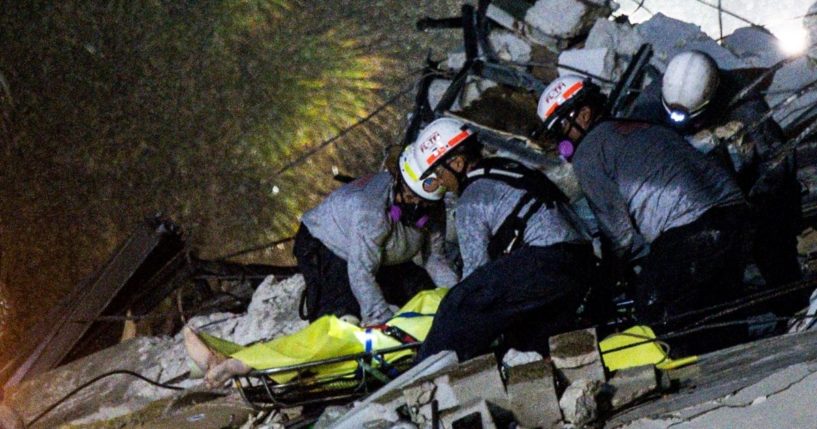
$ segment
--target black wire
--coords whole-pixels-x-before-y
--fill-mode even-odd
[[[152,380],[133,371],[127,370],[113,370],[100,375],[79,386],[50,406],[27,423],[26,426],[29,427],[38,421],[55,408],[77,393],[95,383],[98,381],[113,375],[123,374],[132,376],[140,379],[154,386],[166,389],[175,390],[184,390],[185,388],[162,383]]]
[[[749,25],[755,27],[763,27],[729,10],[721,8],[717,5],[711,4],[704,0],[694,0],[697,2],[715,9],[719,9],[720,13],[724,13],[744,22]]]
[[[340,131],[339,133],[308,150],[294,160],[286,164],[274,173],[273,176],[277,176],[292,168],[301,164],[309,158],[324,148],[335,142],[359,126],[367,122],[391,105],[396,103],[401,98],[413,90],[418,81],[427,76],[423,75],[418,79],[416,79],[397,93],[388,99],[368,114],[360,119],[356,122]]]
[[[257,245],[247,248],[228,254],[219,257],[214,260],[218,261],[222,261],[249,253],[257,251],[266,249],[272,247],[294,240],[294,235],[284,238],[275,240],[275,241]]]

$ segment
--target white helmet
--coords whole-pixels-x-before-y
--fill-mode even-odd
[[[433,173],[424,179],[419,178],[424,173],[415,155],[417,151],[415,147],[417,143],[412,143],[407,146],[400,155],[399,162],[399,168],[404,181],[414,193],[424,199],[432,201],[438,201],[443,198],[445,191],[444,187],[439,187],[433,192],[428,192],[424,189],[423,184],[424,180],[434,180],[436,177]]]
[[[564,113],[561,108],[577,95],[581,93],[584,88],[588,84],[583,77],[572,75],[566,75],[555,79],[551,82],[540,96],[537,108],[537,115],[544,123],[544,128],[549,131],[553,126]]]
[[[719,84],[719,74],[717,65],[711,57],[703,52],[693,50],[680,53],[673,57],[669,63],[663,77],[662,84],[662,104],[674,123],[682,123],[689,119],[701,114],[712,98]]]
[[[440,118],[427,125],[419,135],[415,142],[407,146],[401,155],[399,163],[401,172],[405,181],[416,194],[425,199],[435,201],[441,199],[445,193],[445,189],[441,187],[432,192],[427,192],[423,187],[423,182],[437,177],[430,171],[450,152],[473,135],[472,131],[466,128],[464,122],[451,118]]]

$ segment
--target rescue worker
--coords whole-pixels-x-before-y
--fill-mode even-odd
[[[326,314],[333,314],[345,320],[370,325],[382,324],[394,314],[392,306],[402,306],[420,290],[438,287],[449,287],[457,283],[459,278],[445,260],[442,247],[444,226],[442,203],[443,192],[429,193],[424,191],[421,185],[404,175],[385,171],[355,180],[334,191],[318,206],[304,214],[294,245],[294,254],[306,283],[301,305],[301,317],[311,322]],[[425,271],[411,261],[418,257]]]
[[[433,194],[445,190],[459,195],[455,213],[457,234],[463,263],[463,280],[449,291],[441,303],[430,331],[418,355],[418,361],[443,350],[454,350],[462,361],[486,353],[495,339],[504,333],[507,346],[523,350],[547,351],[547,339],[550,335],[572,329],[575,325],[576,311],[589,287],[594,283],[595,260],[588,237],[561,191],[541,173],[504,158],[483,158],[476,135],[459,120],[443,118],[430,123],[421,133],[415,143],[408,146],[400,162],[401,171],[421,181],[425,192]]]
[[[783,131],[773,120],[761,120],[770,109],[758,92],[751,93],[733,107],[727,105],[747,83],[738,72],[726,72],[718,69],[716,62],[708,55],[699,51],[685,51],[672,58],[661,80],[649,85],[635,101],[633,116],[667,124],[680,131],[699,150],[711,153],[732,171],[751,206],[756,234],[752,256],[768,286],[776,286],[800,280],[802,275],[797,253],[797,236],[801,229],[801,210],[800,187],[796,174],[797,168],[796,154],[793,150],[781,163],[771,163],[772,150],[784,141]],[[744,136],[727,150],[725,145],[715,148],[713,135],[727,135],[746,132]],[[789,310],[793,312],[803,306],[799,304]]]
[[[636,315],[641,322],[660,326],[682,313],[724,301],[737,293],[743,269],[743,251],[746,204],[738,185],[725,169],[684,142],[681,136],[669,128],[640,121],[607,119],[602,115],[605,98],[596,84],[577,76],[566,76],[555,79],[540,97],[538,111],[545,131],[563,147],[560,151],[572,153],[572,162],[580,185],[598,221],[599,226],[623,273],[640,265],[635,287]],[[664,331],[673,325],[663,325]]]

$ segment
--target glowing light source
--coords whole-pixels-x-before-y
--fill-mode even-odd
[[[674,111],[670,112],[670,119],[676,123],[680,123],[684,122],[687,118],[687,115],[683,112],[677,111]]]
[[[274,187],[273,185],[272,191],[273,195],[277,195],[280,191],[280,189],[276,184]]]
[[[780,48],[785,54],[791,56],[803,53],[808,46],[809,42],[809,36],[807,30],[800,25],[792,23],[786,26],[778,28],[774,33],[778,39]]]

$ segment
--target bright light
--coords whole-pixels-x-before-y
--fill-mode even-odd
[[[671,120],[677,123],[679,123],[684,122],[687,118],[686,114],[682,112],[678,111],[672,111],[671,113],[670,111],[670,116]]]
[[[273,186],[272,191],[274,195],[276,195],[280,192],[280,188],[276,185],[277,186]]]
[[[808,46],[809,42],[809,36],[807,30],[798,23],[792,23],[784,27],[781,27],[774,32],[779,41],[780,48],[786,55],[791,56],[803,53]]]

